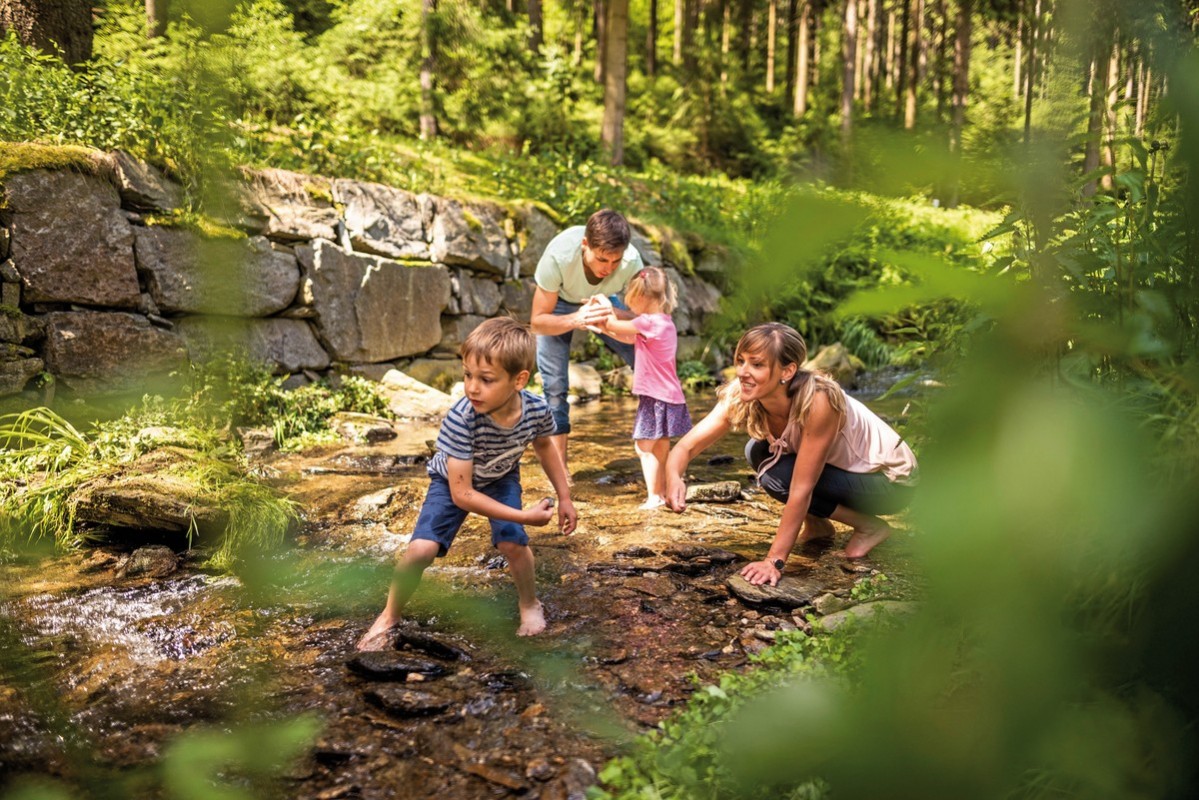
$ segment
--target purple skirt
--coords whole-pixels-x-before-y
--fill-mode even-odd
[[[650,440],[677,437],[686,434],[692,427],[689,411],[685,403],[669,403],[652,397],[641,395],[639,399],[632,438],[636,440]]]

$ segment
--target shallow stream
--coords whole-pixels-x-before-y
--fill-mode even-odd
[[[450,554],[427,572],[394,650],[362,657],[353,647],[384,601],[393,553],[406,541],[428,483],[421,460],[437,428],[404,426],[400,438],[379,446],[334,448],[274,458],[259,465],[262,474],[299,503],[305,520],[294,547],[231,577],[204,573],[194,557],[163,578],[117,578],[120,551],[110,548],[0,566],[0,793],[13,775],[44,775],[108,796],[164,796],[162,757],[179,735],[312,714],[321,726],[315,744],[267,784],[231,769],[225,777],[265,795],[300,798],[410,798],[577,797],[627,738],[660,722],[702,682],[745,665],[749,655],[767,646],[776,630],[805,625],[801,613],[749,606],[731,596],[724,581],[747,561],[765,554],[781,507],[755,489],[741,454],[744,436],[730,436],[692,463],[692,483],[739,480],[746,493],[737,503],[693,503],[683,515],[638,509],[645,495],[628,433],[636,401],[623,397],[576,407],[570,457],[580,525],[573,537],[531,528],[540,595],[547,608],[548,631],[532,640],[516,639],[516,598],[483,519],[469,518]],[[869,571],[904,572],[909,534],[904,529],[865,560],[851,563],[836,553],[846,539],[793,554],[786,572],[842,596]],[[552,492],[530,451],[522,469],[526,502]]]

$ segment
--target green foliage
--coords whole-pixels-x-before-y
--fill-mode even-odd
[[[230,424],[237,427],[270,427],[277,443],[284,450],[296,450],[308,445],[334,441],[336,436],[329,427],[330,418],[340,411],[356,412],[389,418],[394,417],[385,398],[378,392],[376,384],[361,377],[349,375],[341,376],[334,381],[320,381],[291,390],[283,389],[283,377],[272,375],[269,369],[248,359],[243,355],[231,354],[229,358],[213,359],[202,365],[193,366],[191,403],[198,414],[219,424]]]
[[[763,698],[775,698],[781,687],[801,687],[811,682],[851,682],[862,668],[857,642],[863,627],[846,625],[833,633],[810,637],[800,632],[778,634],[774,645],[751,659],[752,668],[744,673],[727,672],[716,685],[698,686],[685,709],[633,741],[627,753],[612,760],[598,773],[602,785],[589,791],[591,800],[617,800],[621,798],[652,798],[659,800],[737,797],[739,779],[721,757],[732,727],[740,725],[743,717],[756,711]],[[817,798],[827,796],[819,780],[783,789],[778,796],[796,798]],[[757,775],[757,789],[773,784],[768,774]]]
[[[72,495],[87,482],[118,473],[139,456],[166,447],[178,456],[159,467],[161,474],[179,476],[195,488],[195,500],[202,505],[228,511],[229,522],[211,558],[215,566],[228,569],[243,552],[276,548],[298,519],[294,504],[277,496],[272,490],[246,477],[244,467],[216,429],[199,422],[186,405],[147,396],[139,406],[111,421],[93,423],[86,434],[49,408],[38,408],[0,418],[0,544],[15,548],[51,539],[61,551],[79,546],[87,535],[77,526]]]
[[[702,361],[689,360],[678,363],[678,376],[683,387],[687,391],[695,391],[702,388],[714,385],[716,380],[710,369]]]

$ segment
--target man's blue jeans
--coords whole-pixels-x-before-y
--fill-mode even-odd
[[[538,335],[536,348],[537,362],[544,390],[544,395],[553,416],[558,434],[570,433],[569,405],[567,400],[569,385],[569,364],[570,348],[573,330],[557,335]],[[624,360],[631,368],[634,364],[634,347],[603,334],[598,334],[605,345]],[[579,309],[581,305],[558,299],[552,314],[557,315],[570,314]],[[620,297],[615,295],[610,298],[615,308],[627,309]]]

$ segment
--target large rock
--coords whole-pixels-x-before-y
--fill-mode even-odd
[[[316,310],[319,335],[334,359],[351,363],[384,361],[427,351],[441,340],[440,312],[450,300],[450,282],[448,270],[439,266],[408,266],[397,261],[346,252],[331,242],[319,240],[296,249],[304,274],[302,293],[304,302]]]
[[[641,256],[643,263],[647,266],[662,266],[662,256],[653,241],[649,230],[639,223],[630,223],[631,237],[631,243]]]
[[[187,364],[186,345],[177,333],[156,327],[140,315],[118,312],[69,311],[46,314],[46,339],[44,349],[45,368],[71,389],[82,392],[105,392],[144,388],[151,380],[168,378],[170,372],[179,371]]]
[[[852,388],[856,385],[858,374],[864,369],[864,365],[860,360],[850,354],[843,344],[837,343],[819,348],[818,352],[804,363],[803,367],[808,370],[822,372],[829,375],[843,387]]]
[[[685,498],[686,502],[711,502],[728,503],[740,500],[742,488],[738,481],[731,480],[705,484],[694,484],[687,487]]]
[[[277,373],[293,373],[305,370],[324,370],[330,365],[329,355],[321,346],[308,323],[303,320],[278,318],[260,319],[197,316],[182,318],[176,322],[176,331],[185,339],[192,361],[227,357],[231,354],[240,354],[257,363],[272,365]]]
[[[532,276],[547,245],[563,228],[536,206],[529,204],[516,211],[516,240],[518,255],[519,275],[523,277]]]
[[[387,398],[389,409],[398,417],[406,419],[439,419],[445,415],[453,405],[454,400],[447,394],[421,383],[397,370],[390,370],[380,383],[380,391]]]
[[[138,307],[140,295],[133,251],[133,232],[120,207],[118,191],[107,178],[65,170],[57,171],[35,170],[6,177],[6,193],[0,205],[0,224],[10,227],[12,236],[11,256],[24,284],[24,302],[70,303],[132,309]]]
[[[477,277],[468,269],[454,269],[451,276],[451,283],[453,291],[453,299],[451,303],[451,312],[464,315],[475,314],[487,317],[494,316],[499,310],[501,303],[501,295],[500,286],[493,280]]]
[[[775,606],[791,609],[809,605],[815,597],[823,593],[826,589],[819,582],[802,580],[793,576],[783,575],[776,587],[765,584],[754,586],[738,574],[734,574],[727,579],[727,584],[731,592],[744,601],[753,604]]]
[[[873,621],[878,622],[890,620],[915,613],[918,609],[918,605],[907,601],[879,600],[858,605],[826,615],[820,619],[819,630],[830,632],[852,621]]]
[[[296,241],[320,238],[336,240],[340,217],[333,203],[332,184],[325,178],[275,169],[266,169],[257,171],[245,171],[246,182],[240,195],[243,210],[254,220],[254,230],[273,239],[283,241]]]
[[[599,372],[592,365],[570,362],[568,376],[569,384],[569,393],[582,397],[597,397],[602,393],[603,379]]]
[[[130,472],[98,478],[82,485],[71,494],[71,501],[75,508],[76,519],[117,528],[180,534],[181,539],[194,525],[202,533],[216,533],[223,530],[228,520],[227,512],[201,500],[201,490],[195,481],[181,475],[149,469],[151,465],[144,456]]]
[[[510,242],[505,229],[509,224],[504,209],[496,204],[479,202],[470,203],[448,198],[439,198],[435,200],[436,211],[430,232],[431,254],[434,261],[447,264],[467,266],[483,272],[507,276],[513,262]]]
[[[442,391],[447,391],[456,383],[463,380],[463,369],[461,360],[454,358],[431,358],[429,359],[417,359],[403,367],[402,371],[410,377],[422,383]]]
[[[162,312],[257,317],[269,316],[287,308],[296,297],[300,280],[299,266],[293,254],[274,249],[265,237],[254,237],[248,241],[234,239],[203,239],[186,230],[156,226],[136,229],[135,248],[138,266],[146,275],[147,286],[156,305]]]
[[[688,331],[703,334],[706,321],[720,313],[721,293],[717,288],[700,278],[679,274],[679,285],[681,302],[685,302],[688,321]]]
[[[41,359],[34,357],[17,357],[10,359],[0,353],[0,398],[17,394],[24,390],[29,381],[43,370],[44,364]]]
[[[458,353],[467,336],[487,318],[474,315],[466,316],[447,316],[442,318],[442,336],[437,349],[451,353]]]
[[[333,182],[332,190],[335,201],[342,206],[347,232],[354,250],[397,259],[430,259],[430,252],[426,232],[431,227],[433,218],[433,202],[427,195],[418,195],[380,184],[338,179]]]
[[[180,188],[169,181],[155,168],[122,151],[115,151],[111,155],[115,175],[115,179],[122,203],[125,207],[143,211],[152,211],[166,212],[179,208],[183,200]]]
[[[32,317],[22,313],[14,307],[0,308],[0,342],[18,344],[30,338],[41,335],[42,329],[42,322],[36,317]]]
[[[526,324],[530,321],[532,300],[536,285],[532,278],[523,278],[519,280],[509,280],[500,285],[502,301],[502,308],[513,317]]]

